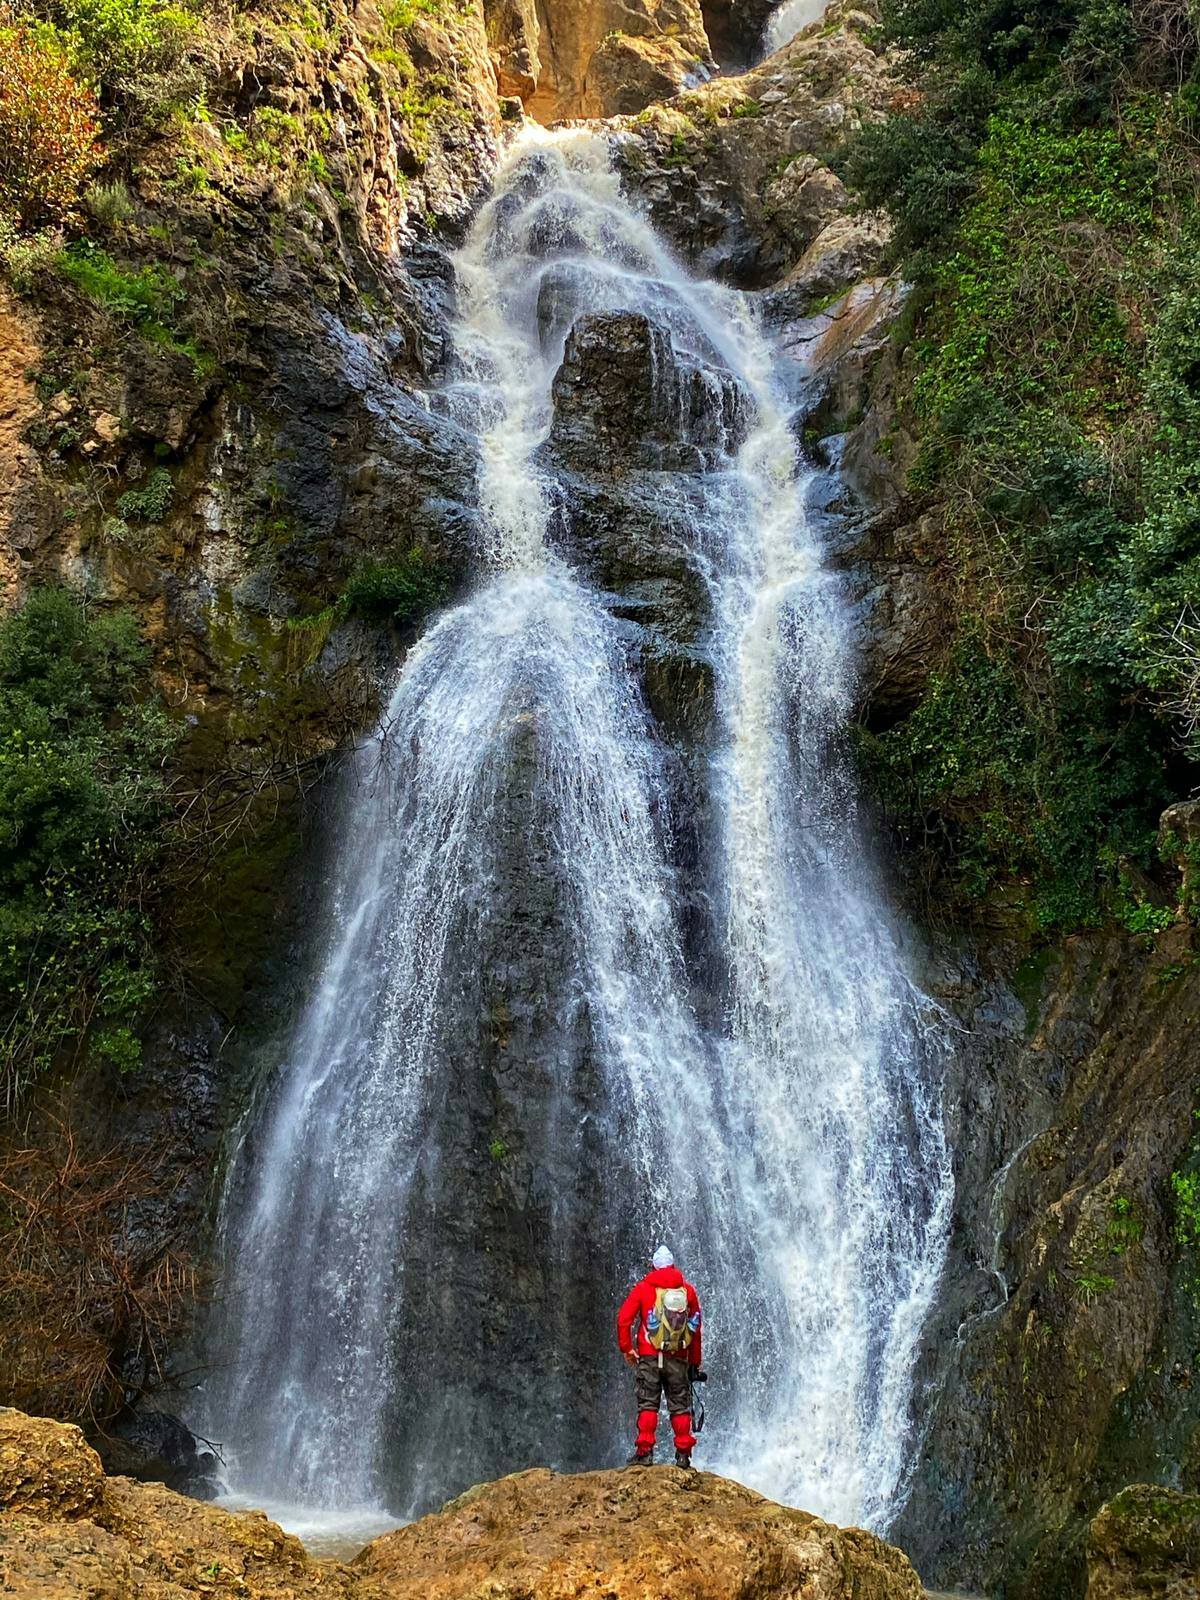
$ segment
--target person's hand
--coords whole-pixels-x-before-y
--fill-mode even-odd
[[[707,1373],[702,1369],[698,1367],[693,1369],[692,1377],[692,1381],[698,1383],[703,1383],[707,1381]]]
[[[636,1367],[638,1359],[636,1352],[631,1349],[623,1352],[626,1363],[633,1367]]]

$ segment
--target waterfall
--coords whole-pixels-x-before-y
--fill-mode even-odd
[[[406,1515],[481,1477],[545,1460],[570,1468],[620,1459],[631,1404],[611,1348],[613,1311],[649,1248],[667,1236],[705,1299],[712,1392],[704,1463],[835,1520],[885,1527],[903,1490],[917,1349],[944,1257],[951,1193],[939,1105],[937,1020],[907,975],[902,943],[866,857],[843,740],[854,667],[851,619],[805,515],[807,484],[771,349],[743,295],[690,279],[622,193],[601,135],[530,130],[513,145],[457,263],[456,371],[434,402],[477,438],[484,540],[474,592],[434,620],[404,661],[380,724],[350,763],[313,987],[240,1134],[221,1207],[226,1290],[213,1338],[227,1364],[206,1386],[204,1428],[225,1443],[234,1483],[257,1496],[332,1508],[381,1502]],[[689,469],[651,475],[666,517],[684,531],[706,612],[699,646],[713,682],[710,724],[696,757],[700,820],[681,818],[674,752],[650,717],[639,676],[644,639],[574,550],[569,476],[550,447],[555,381],[573,324],[605,312],[638,312],[662,334],[663,371],[681,361],[711,404]],[[703,861],[680,845],[690,825]]]
[[[770,12],[762,34],[761,51],[765,57],[782,48],[802,30],[823,16],[829,0],[781,0]]]

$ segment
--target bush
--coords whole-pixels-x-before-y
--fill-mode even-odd
[[[904,47],[913,81],[886,122],[855,137],[841,164],[866,203],[891,209],[907,274],[917,280],[908,358],[918,454],[909,485],[943,506],[959,639],[948,647],[921,703],[907,719],[862,746],[899,829],[924,846],[969,900],[1003,879],[1027,884],[1034,918],[1044,928],[1094,921],[1104,909],[1151,932],[1158,913],[1131,902],[1121,883],[1125,861],[1151,867],[1157,812],[1200,779],[1200,638],[1200,293],[1195,288],[1200,164],[1186,96],[1162,94],[1160,84],[1196,74],[1195,38],[1182,39],[1169,71],[1161,39],[1137,50],[1129,0],[1037,0],[1018,15],[1005,5],[949,10],[937,0],[884,0],[885,31]]]
[[[32,1412],[97,1425],[111,1420],[129,1401],[162,1387],[170,1375],[169,1358],[187,1325],[198,1278],[187,1252],[158,1228],[139,1225],[139,1218],[166,1211],[173,1204],[178,1154],[164,1145],[130,1156],[77,1132],[68,1113],[40,1116],[19,1146],[0,1152],[0,1389],[6,1402]]]
[[[354,572],[346,584],[341,603],[344,611],[357,613],[373,620],[409,621],[425,613],[442,599],[445,591],[445,573],[422,552],[414,550],[390,563],[366,562]]]
[[[11,1110],[31,1082],[57,1061],[91,1050],[130,1065],[131,1033],[152,995],[157,962],[150,918],[153,879],[162,859],[171,819],[162,767],[177,738],[168,718],[146,690],[147,655],[132,617],[122,614],[92,617],[64,591],[42,590],[0,625],[0,1082],[4,1104]]]
[[[116,508],[121,518],[153,522],[161,521],[169,509],[174,495],[174,486],[169,472],[164,467],[156,467],[149,472],[140,488],[124,492],[116,501]]]
[[[61,48],[24,28],[0,28],[0,216],[24,232],[65,221],[75,209],[84,183],[100,162],[98,107],[93,91],[73,78]]]
[[[73,55],[99,86],[106,101],[128,99],[141,103],[149,96],[156,99],[161,85],[153,81],[170,75],[177,66],[196,23],[188,10],[167,0],[30,0],[30,10],[54,27],[67,42]]]
[[[145,329],[166,327],[185,292],[173,275],[160,265],[153,265],[131,270],[123,268],[105,251],[85,240],[62,252],[58,261],[60,272],[99,305]]]

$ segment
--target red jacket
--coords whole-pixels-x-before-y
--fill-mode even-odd
[[[691,1341],[682,1353],[685,1359],[694,1366],[701,1366],[701,1310],[695,1288],[685,1280],[677,1268],[673,1266],[653,1270],[634,1286],[618,1312],[617,1323],[618,1344],[623,1354],[634,1349],[633,1336],[634,1323],[638,1323],[637,1348],[638,1355],[653,1357],[659,1353],[646,1337],[646,1322],[649,1312],[653,1310],[658,1290],[683,1287],[687,1294],[690,1324],[694,1320],[694,1333]]]

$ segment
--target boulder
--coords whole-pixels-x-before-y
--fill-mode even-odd
[[[605,312],[579,318],[569,334],[552,392],[554,405],[551,445],[557,456],[573,468],[614,475],[637,467],[687,472],[701,470],[737,448],[745,436],[750,407],[741,387],[731,373],[678,350],[670,334],[646,317],[632,312]]]
[[[607,116],[636,113],[653,103],[670,98],[708,77],[708,66],[704,56],[677,39],[667,36],[642,36],[615,32],[605,38],[590,59],[586,74],[584,100],[589,115]]]
[[[88,1515],[101,1501],[105,1477],[99,1458],[79,1429],[6,1408],[0,1411],[0,1509],[6,1513],[23,1512],[33,1516],[62,1519]]]
[[[694,1600],[922,1600],[922,1587],[905,1555],[861,1529],[841,1530],[714,1475],[668,1468],[561,1475],[539,1468],[474,1488],[439,1511],[370,1544],[351,1565],[314,1558],[261,1512],[229,1512],[155,1485],[104,1476],[99,1459],[73,1426],[0,1411],[0,1569],[3,1593],[26,1600],[179,1600],[188,1595],[237,1595],[243,1600],[575,1600],[643,1600],[650,1596]]]
[[[610,1470],[565,1477],[537,1468],[467,1492],[441,1511],[373,1542],[355,1563],[355,1569],[376,1582],[384,1593],[442,1600],[577,1600],[603,1595],[606,1600],[643,1600],[649,1596],[683,1600],[896,1600],[921,1600],[922,1586],[904,1555],[862,1529],[840,1530],[804,1512],[783,1508],[742,1486],[710,1474],[660,1467],[635,1471]]]
[[[1128,1487],[1103,1506],[1090,1525],[1087,1541],[1087,1600],[1195,1600],[1200,1594],[1200,1496],[1184,1494],[1169,1488],[1140,1484]]]
[[[180,1419],[166,1412],[148,1408],[136,1411],[114,1424],[98,1445],[106,1470],[146,1481],[157,1481],[200,1498],[211,1498],[218,1492],[216,1455],[204,1447]]]

